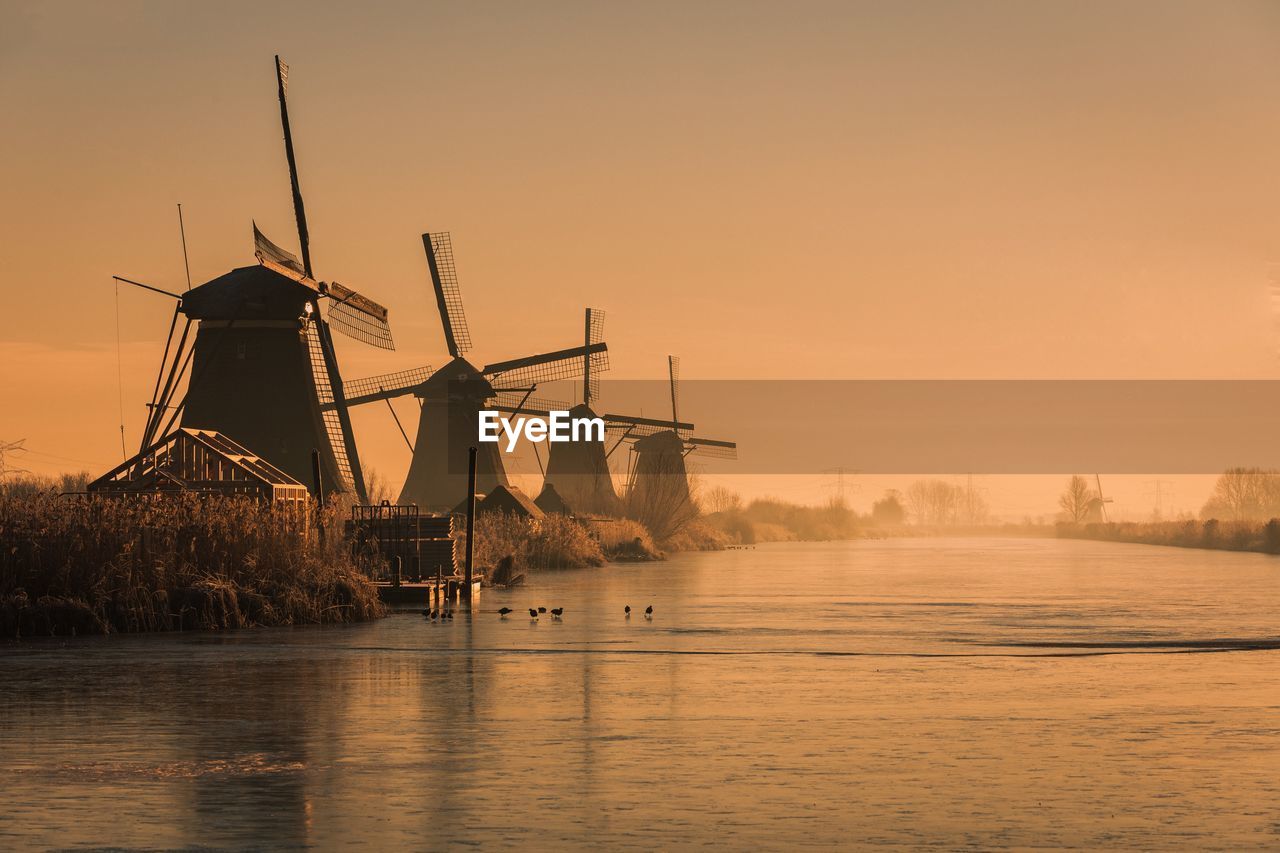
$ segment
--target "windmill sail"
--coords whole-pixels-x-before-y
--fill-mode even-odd
[[[337,465],[338,472],[343,481],[337,488],[341,491],[350,491],[355,482],[344,438],[343,425],[335,401],[318,330],[314,324],[308,324],[306,335],[316,393],[326,434]]]
[[[599,373],[609,368],[607,350],[599,353],[590,353],[583,357],[583,403],[589,406],[591,402],[600,397]],[[603,331],[605,312],[599,309],[587,308],[585,316],[585,343],[587,347],[603,342]]]
[[[292,194],[302,256],[301,271],[309,278],[313,276],[309,248],[309,235],[292,139],[287,105],[288,67],[277,54],[275,58],[278,86],[278,94],[285,147],[290,176]]]
[[[436,232],[422,235],[448,350],[452,357],[459,358],[471,349],[472,345],[462,302],[452,250],[450,233],[446,232]]]
[[[679,397],[678,393],[679,371],[679,359],[674,356],[668,356],[669,368],[670,389],[672,409],[672,420],[673,424],[679,422],[678,411],[678,405]]]
[[[481,372],[492,381],[501,381],[504,386],[525,385],[577,378],[581,374],[584,357],[607,353],[607,344],[602,342],[588,346],[577,347],[490,364],[482,368]]]
[[[491,401],[492,408],[498,411],[546,417],[553,411],[569,411],[573,406],[566,401],[531,395],[528,391],[520,389],[512,390],[499,390]]]
[[[354,380],[344,384],[348,405],[352,406],[364,404],[411,394],[418,390],[434,373],[430,365],[423,367]]]
[[[695,453],[703,457],[731,460],[737,460],[737,446],[735,442],[694,437],[685,438],[686,455]]]
[[[651,434],[656,431],[669,430],[675,427],[681,430],[690,430],[694,429],[694,424],[687,422],[673,422],[668,420],[629,416],[611,413],[602,414],[608,429],[613,431],[633,428],[640,434]]]
[[[276,244],[265,236],[253,221],[253,229],[255,249],[255,255],[260,263],[295,280],[300,281],[307,277],[301,262],[296,256]]]
[[[336,282],[321,285],[331,300],[327,315],[331,327],[354,339],[384,350],[395,350],[394,343],[388,321],[388,310],[378,303]]]

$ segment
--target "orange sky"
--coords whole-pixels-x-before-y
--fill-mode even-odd
[[[0,323],[0,439],[27,438],[31,470],[103,469],[119,460],[120,391],[129,448],[134,448],[171,309],[164,299],[122,290],[118,365],[113,272],[180,289],[184,278],[174,205],[183,202],[195,283],[252,260],[251,218],[285,246],[296,244],[270,59],[279,51],[292,66],[291,107],[317,274],[351,284],[391,307],[399,351],[389,354],[352,344],[341,351],[348,377],[444,361],[418,234],[451,229],[478,362],[577,343],[585,304],[607,309],[613,377],[660,376],[666,352],[681,354],[686,378],[1273,377],[1278,373],[1266,282],[1280,259],[1280,7],[1265,3],[966,3],[377,4],[29,4],[0,1],[0,181],[0,257],[6,277]],[[406,455],[386,414],[360,413],[357,422],[365,462],[399,483]]]

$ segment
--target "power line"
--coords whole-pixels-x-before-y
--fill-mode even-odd
[[[1148,487],[1147,492],[1148,497],[1154,495],[1154,513],[1156,517],[1162,517],[1164,512],[1164,487],[1175,485],[1172,481],[1160,479],[1145,481]]]
[[[10,468],[8,465],[8,455],[26,452],[24,445],[26,439],[22,439],[15,441],[7,441],[0,440],[0,480],[6,476],[31,473],[28,470],[19,468]]]
[[[838,500],[842,505],[845,501],[846,476],[852,476],[862,473],[859,469],[848,468],[844,466],[838,466],[833,468],[825,469],[821,473],[835,476],[835,484],[824,484],[824,488],[830,489],[835,488]],[[855,483],[848,487],[855,493],[859,491],[859,487]]]

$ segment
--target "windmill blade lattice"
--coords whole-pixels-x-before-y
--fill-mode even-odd
[[[394,350],[396,343],[392,338],[392,329],[387,322],[387,309],[375,302],[337,283],[331,283],[328,294],[334,298],[329,304],[329,326],[351,338],[381,350]],[[339,287],[349,296],[339,297],[334,291]]]
[[[602,416],[606,423],[606,431],[611,435],[629,440],[633,440],[675,429],[686,432],[694,429],[694,424],[685,422],[673,422],[665,420],[636,417],[608,413]]]
[[[545,417],[554,411],[568,411],[572,408],[572,404],[559,400],[544,397],[530,396],[526,399],[527,389],[508,389],[499,391],[490,401],[493,407],[498,410]]]
[[[672,411],[672,423],[679,422],[678,410],[679,394],[678,386],[679,384],[679,371],[680,361],[678,357],[672,356],[668,356],[670,387]]]
[[[339,411],[336,405],[328,370],[326,366],[319,335],[312,322],[307,325],[306,335],[316,392],[324,427],[335,458],[339,474],[345,480],[339,487],[345,491],[351,490],[356,481],[348,454]]]
[[[735,442],[690,437],[685,439],[686,455],[693,454],[709,458],[737,460],[737,446]]]
[[[578,378],[581,374],[583,357],[607,352],[607,344],[600,343],[585,347],[578,347],[486,365],[481,372],[492,381],[499,380],[506,386],[527,385]]]
[[[353,380],[344,383],[344,391],[349,405],[356,405],[409,394],[426,382],[434,372],[432,366],[423,367]]]
[[[463,307],[449,232],[435,232],[422,235],[447,344],[451,356],[455,358],[463,356],[473,347]]]
[[[268,239],[258,228],[254,221],[253,228],[255,247],[255,255],[259,261],[269,266],[280,266],[305,278],[305,274],[302,263],[297,256],[289,252]]]
[[[599,374],[609,369],[608,349],[600,352],[594,352],[587,356],[588,383],[588,392],[587,401],[600,399],[600,383]],[[604,322],[606,314],[603,310],[588,308],[587,313],[587,346],[603,343],[604,337]]]

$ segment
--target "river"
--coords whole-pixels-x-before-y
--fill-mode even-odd
[[[524,590],[483,592],[478,612],[436,625],[410,612],[365,625],[0,644],[0,847],[414,847],[483,846],[785,849],[868,845],[1280,848],[1280,557],[1067,540],[907,539],[840,543],[763,545],[751,550],[677,555],[669,561],[540,575]],[[565,607],[564,619],[529,619],[525,607]],[[505,604],[518,610],[505,620],[492,611]]]

